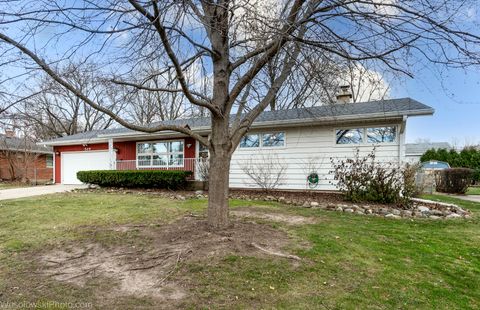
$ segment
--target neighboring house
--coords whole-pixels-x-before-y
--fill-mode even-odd
[[[259,166],[272,158],[283,165],[284,174],[279,189],[305,189],[307,185],[307,176],[314,171],[319,175],[319,184],[314,188],[322,190],[334,189],[331,171],[332,167],[330,158],[351,158],[358,147],[362,154],[367,154],[376,146],[376,158],[383,161],[403,162],[405,154],[405,131],[408,117],[430,115],[435,112],[432,108],[412,99],[407,98],[372,102],[353,103],[288,110],[264,111],[253,124],[249,133],[243,138],[232,159],[230,179],[230,187],[235,188],[258,187],[247,175],[242,168],[254,159]],[[197,180],[201,177],[197,171],[199,158],[208,157],[208,150],[191,138],[175,132],[161,132],[150,134],[119,128],[82,133],[44,142],[42,144],[54,147],[55,157],[55,182],[67,184],[80,183],[75,174],[82,170],[109,169],[176,169],[193,171]],[[194,118],[166,121],[162,123],[188,126],[200,135],[208,136],[210,129],[210,118]]]
[[[53,152],[52,147],[42,146],[36,144],[25,137],[17,137],[13,131],[8,130],[5,134],[0,134],[0,179],[5,180],[13,180],[28,181],[38,183],[45,183],[53,180]]]
[[[405,144],[405,160],[410,163],[420,163],[420,159],[423,154],[427,151],[431,149],[445,149],[449,150],[452,149],[451,145],[447,142],[429,142],[427,143],[409,143]]]

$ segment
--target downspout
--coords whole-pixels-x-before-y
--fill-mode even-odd
[[[109,166],[110,170],[115,170],[116,168],[116,158],[113,146],[113,140],[111,137],[108,141],[108,145],[109,161]]]
[[[399,141],[398,158],[399,166],[401,166],[404,160],[403,161],[404,157],[405,139],[405,135],[406,125],[408,117],[407,115],[403,115],[403,117],[399,132]]]

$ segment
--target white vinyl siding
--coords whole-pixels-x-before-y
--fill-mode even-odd
[[[336,144],[336,130],[340,127],[317,127],[299,127],[282,130],[285,134],[286,142],[284,147],[276,148],[238,148],[233,155],[231,164],[230,187],[235,188],[253,188],[257,187],[243,171],[242,166],[252,158],[259,161],[267,155],[272,156],[287,164],[285,175],[281,189],[305,189],[307,185],[306,179],[310,171],[308,162],[313,161],[320,179],[317,190],[336,190],[333,183],[332,167],[330,158],[336,158],[341,159],[352,158],[354,151],[358,148],[362,156],[370,153],[375,145],[376,151],[376,160],[399,162],[399,140],[398,136],[394,142],[377,144],[369,143],[340,145]],[[390,126],[395,126],[397,135],[400,124],[382,124],[369,126],[346,126],[342,128],[378,128]]]

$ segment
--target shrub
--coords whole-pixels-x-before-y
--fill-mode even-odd
[[[242,170],[257,186],[267,192],[273,190],[284,184],[285,180],[285,173],[288,167],[287,163],[275,154],[266,154],[261,156],[252,156],[240,165]]]
[[[416,167],[408,165],[404,167],[399,167],[393,163],[379,163],[375,161],[375,149],[365,157],[361,157],[358,148],[353,158],[338,161],[331,159],[334,170],[334,178],[337,182],[336,187],[344,193],[346,199],[355,202],[365,201],[385,203],[398,203],[406,207],[410,206],[412,197],[418,193],[415,183],[415,179]]]
[[[474,174],[474,170],[466,168],[452,168],[436,171],[435,176],[436,186],[436,190],[440,192],[449,193],[464,194],[467,190],[472,181],[472,178]]]
[[[412,165],[407,163],[406,166],[401,169],[400,170],[401,175],[403,183],[403,186],[400,199],[401,204],[405,206],[411,206],[412,202],[411,198],[419,196],[424,190],[423,184],[418,184],[416,178],[418,172],[420,168],[420,164],[416,164]]]
[[[186,178],[193,173],[189,171],[155,170],[95,170],[91,171],[81,171],[77,173],[77,178],[84,183],[93,184],[106,187],[146,188],[160,188],[175,189],[184,188],[186,184]]]

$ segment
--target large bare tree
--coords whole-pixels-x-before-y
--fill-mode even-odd
[[[100,0],[78,1],[20,0],[5,2],[0,10],[0,53],[21,53],[26,57],[23,61],[44,71],[54,80],[90,106],[106,114],[125,127],[144,132],[171,130],[193,137],[210,148],[210,160],[208,222],[212,227],[219,228],[228,225],[228,187],[230,160],[242,136],[247,133],[254,121],[288,85],[288,80],[310,59],[330,59],[335,62],[350,61],[370,61],[389,69],[409,75],[415,61],[428,61],[435,64],[453,66],[477,65],[479,61],[480,38],[476,26],[468,24],[461,16],[471,3],[467,0],[284,0],[272,1],[250,0],[179,0],[175,1],[139,0]],[[131,87],[161,93],[178,93],[192,105],[207,110],[211,117],[211,133],[208,139],[191,130],[189,126],[155,125],[139,125],[128,121],[79,89],[56,71],[57,64],[73,61],[85,61],[91,58],[103,64],[98,69],[112,84],[129,83]],[[146,67],[147,63],[168,64],[155,72],[133,80],[127,79],[138,68]],[[175,73],[176,85],[161,84],[157,87],[150,87],[151,76],[163,77],[172,69]],[[274,74],[268,74],[268,66],[275,66]],[[303,70],[313,76],[317,73],[313,70]]]
[[[34,79],[34,89],[29,92],[36,94],[15,105],[11,114],[18,122],[22,123],[24,127],[29,129],[31,135],[38,139],[48,139],[76,134],[82,132],[109,128],[113,123],[112,118],[89,105],[84,101],[48,76],[38,75]],[[96,75],[96,65],[91,63],[87,64],[76,64],[70,63],[67,67],[59,69],[59,74],[70,84],[90,98],[98,102],[116,114],[122,113],[129,102],[120,96],[119,87],[106,86],[101,77]]]

